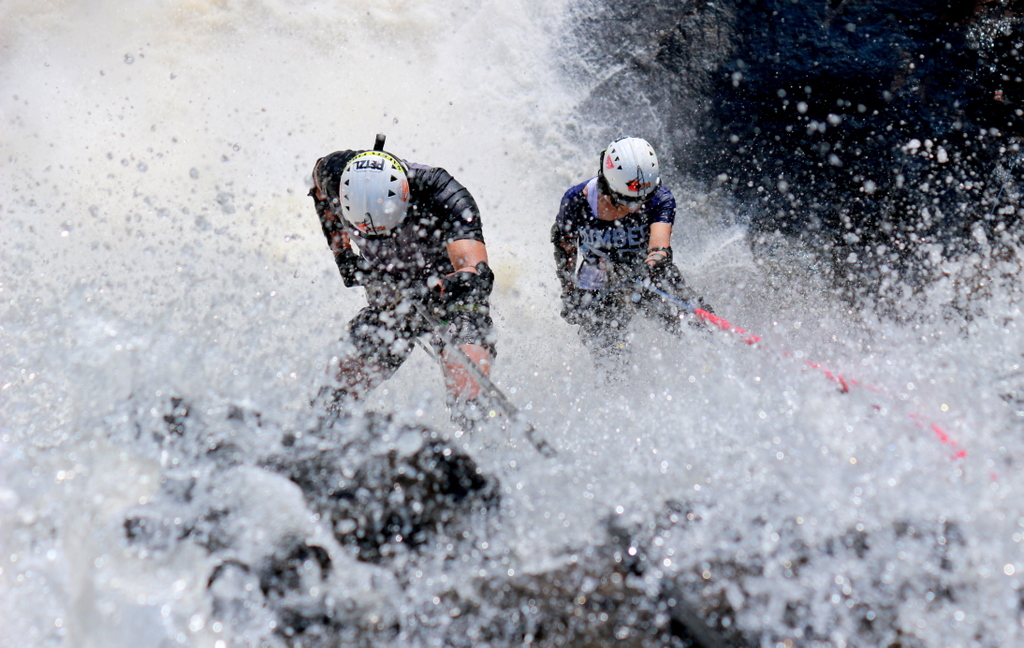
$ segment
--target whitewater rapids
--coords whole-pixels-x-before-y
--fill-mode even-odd
[[[655,541],[661,579],[717,581],[711,567],[761,556],[760,572],[743,583],[716,581],[743,632],[782,642],[790,635],[787,604],[806,596],[808,626],[835,645],[860,645],[854,604],[884,599],[908,646],[1011,646],[1024,644],[1022,457],[1022,319],[1016,280],[975,285],[980,316],[968,319],[947,307],[965,286],[949,280],[907,300],[905,323],[854,310],[830,294],[813,257],[781,242],[766,258],[750,253],[743,208],[670,172],[666,179],[681,204],[673,244],[682,271],[723,317],[765,339],[754,349],[728,334],[689,333],[679,341],[639,326],[633,372],[613,387],[599,382],[572,329],[561,321],[548,232],[563,190],[593,174],[599,148],[615,134],[576,110],[597,80],[565,77],[566,2],[388,0],[376,3],[267,0],[151,0],[146,2],[5,0],[0,10],[0,628],[0,647],[221,646],[270,635],[265,617],[233,634],[211,622],[211,557],[185,542],[156,557],[129,545],[124,537],[125,512],[153,500],[169,469],[166,456],[129,434],[130,415],[182,396],[200,404],[211,417],[231,404],[259,412],[273,430],[304,430],[314,419],[309,407],[345,323],[362,305],[361,294],[342,286],[306,193],[313,161],[331,150],[371,146],[375,133],[387,133],[389,150],[409,160],[446,167],[478,198],[496,283],[493,301],[499,341],[495,380],[560,454],[553,460],[540,459],[527,445],[494,437],[466,439],[466,451],[501,482],[505,515],[491,542],[508,548],[508,570],[542,575],[605,538],[608,518],[643,530],[674,500],[698,510],[701,524]],[[366,406],[410,422],[449,432],[438,369],[419,352]],[[235,491],[251,554],[310,517],[289,493],[250,475]],[[867,537],[871,554],[823,558],[800,551],[852,533]],[[806,359],[862,383],[843,393]],[[962,262],[1012,278],[1005,260],[977,257]],[[245,451],[256,458],[274,439],[251,437]],[[351,588],[368,587],[354,567]],[[795,554],[809,566],[794,576]]]

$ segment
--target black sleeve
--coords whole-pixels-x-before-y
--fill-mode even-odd
[[[338,196],[338,190],[341,174],[350,159],[356,155],[358,151],[347,150],[334,152],[316,161],[313,171],[314,185],[308,195],[313,199],[316,212],[320,221],[323,233],[329,245],[331,244],[331,234],[344,226],[344,218],[340,216]],[[352,249],[348,248],[335,255],[335,261],[346,287],[360,285],[367,272],[366,264],[355,253]],[[317,199],[315,185],[319,185],[327,199]],[[341,222],[333,221],[326,218],[329,213],[338,216]]]
[[[318,160],[313,168],[313,177],[314,183],[319,185],[323,193],[328,197],[324,201],[316,198],[316,187],[311,188],[309,195],[314,199],[314,205],[325,235],[329,241],[330,232],[339,226],[326,220],[326,215],[329,210],[343,220],[340,214],[338,191],[341,174],[349,160],[361,151],[345,150],[332,153]]]
[[[484,242],[479,209],[475,200],[468,190],[443,168],[437,167],[416,167],[411,170],[410,182],[413,199],[420,204],[422,208],[438,217],[445,225],[444,240],[446,244],[456,240],[468,239]]]
[[[579,202],[586,199],[581,192],[577,193],[570,189],[563,197],[561,204],[550,234],[553,246],[557,277],[561,286],[563,293],[570,291],[575,285],[575,275],[578,252],[578,236],[573,215],[580,207]]]

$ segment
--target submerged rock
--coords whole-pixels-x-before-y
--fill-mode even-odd
[[[166,461],[160,492],[125,514],[124,539],[141,556],[172,565],[175,553],[202,550],[207,557],[206,593],[213,618],[234,642],[288,648],[401,645],[587,647],[606,644],[634,648],[733,648],[764,645],[828,645],[839,637],[849,645],[924,646],[910,618],[919,605],[939,609],[971,586],[963,567],[965,540],[956,521],[903,519],[871,529],[859,524],[840,533],[823,534],[767,505],[751,520],[739,520],[713,502],[669,501],[650,511],[650,519],[624,523],[614,514],[580,546],[567,536],[561,551],[546,546],[542,560],[520,554],[523,545],[508,536],[519,528],[505,522],[502,476],[484,473],[466,450],[436,431],[377,415],[334,417],[303,433],[281,431],[262,418],[228,408],[190,407],[175,400],[164,417],[159,407],[147,410],[159,431],[135,425],[138,438],[158,438]]]
[[[463,540],[486,529],[486,523],[479,530],[472,522],[485,521],[488,514],[496,512],[500,502],[496,479],[484,474],[467,454],[437,432],[429,429],[395,424],[389,417],[370,415],[364,418],[333,418],[314,431],[286,441],[286,449],[267,460],[266,465],[287,477],[302,488],[309,506],[330,524],[339,543],[356,547],[361,560],[379,562],[401,550],[412,550],[453,538]]]
[[[159,493],[125,515],[125,540],[143,556],[167,557],[190,546],[201,547],[210,557],[207,590],[214,619],[240,641],[284,647],[379,646],[443,640],[449,646],[587,646],[609,644],[625,646],[726,646],[713,629],[700,622],[697,609],[664,595],[663,584],[645,574],[629,551],[629,536],[609,526],[608,542],[567,553],[560,566],[525,574],[520,559],[503,544],[501,479],[482,472],[467,452],[435,430],[401,424],[386,416],[334,417],[303,433],[274,431],[261,417],[232,408],[201,408],[176,398],[163,408],[149,409],[145,419],[152,423],[134,425],[136,437],[156,442],[167,462]],[[230,429],[244,436],[246,428],[254,436],[276,436],[280,441],[262,453],[240,437],[229,443]]]

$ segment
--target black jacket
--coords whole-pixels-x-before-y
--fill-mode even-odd
[[[410,204],[405,218],[389,237],[364,238],[342,219],[338,192],[341,173],[349,160],[363,151],[344,150],[332,153],[318,161],[313,172],[327,200],[318,200],[311,191],[325,234],[330,242],[330,233],[336,225],[325,218],[328,212],[335,213],[352,235],[352,240],[359,253],[359,258],[339,254],[337,260],[343,276],[352,270],[341,265],[355,263],[364,277],[351,283],[420,291],[430,282],[454,271],[447,252],[446,244],[458,240],[484,241],[478,206],[469,191],[442,168],[402,162],[406,166],[410,189]]]

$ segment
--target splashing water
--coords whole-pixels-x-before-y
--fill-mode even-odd
[[[587,83],[562,78],[553,44],[567,38],[561,2],[314,2],[164,0],[135,4],[7,1],[0,8],[0,178],[3,227],[0,261],[0,646],[318,645],[282,635],[270,587],[251,570],[290,538],[306,538],[298,582],[314,582],[288,610],[326,605],[314,589],[329,581],[333,599],[353,602],[345,636],[354,643],[433,645],[463,632],[483,646],[479,626],[501,619],[511,591],[544,592],[523,581],[588,563],[597,575],[629,560],[604,556],[617,528],[648,567],[628,577],[636,615],[656,619],[658,596],[674,592],[702,611],[713,626],[758,641],[835,645],[1010,646],[1023,641],[1021,473],[1021,316],[1015,272],[1009,260],[966,259],[987,279],[977,303],[982,316],[966,319],[948,309],[965,288],[952,279],[932,285],[900,324],[852,309],[831,296],[813,256],[785,243],[754,259],[742,217],[725,199],[669,176],[681,207],[674,245],[681,268],[721,316],[762,337],[757,349],[728,334],[690,330],[679,341],[639,323],[630,370],[617,384],[601,382],[574,334],[557,316],[557,291],[547,234],[563,189],[591,174],[604,129],[575,110]],[[341,285],[305,191],[313,161],[334,149],[369,146],[378,131],[403,158],[446,167],[473,192],[481,206],[497,284],[493,301],[500,344],[495,379],[560,454],[548,461],[499,431],[457,441],[501,498],[467,517],[469,549],[367,562],[337,541],[281,463],[310,449],[281,442],[316,425],[308,405],[347,321],[361,305],[362,295]],[[419,457],[420,442],[401,430],[422,426],[449,434],[439,370],[419,353],[366,404],[396,418],[372,440],[336,455],[340,474],[386,452]],[[872,386],[843,392],[805,362],[810,361]],[[618,641],[641,627],[612,615]],[[566,606],[597,590],[582,579]],[[230,446],[232,461],[198,459]]]

